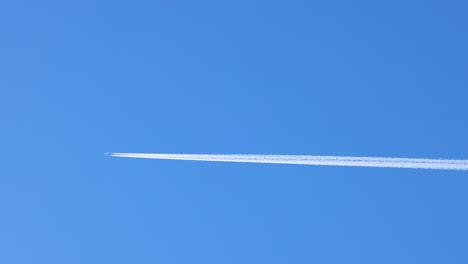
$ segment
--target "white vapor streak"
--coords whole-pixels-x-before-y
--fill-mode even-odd
[[[290,164],[309,165],[342,166],[365,167],[398,168],[424,169],[459,170],[468,170],[468,160],[431,159],[397,158],[367,157],[331,156],[317,156],[295,155],[252,155],[238,154],[234,155],[216,154],[158,154],[136,153],[110,153],[111,156],[119,157],[138,158],[156,159],[177,160],[205,161],[218,162],[233,162],[256,163]]]

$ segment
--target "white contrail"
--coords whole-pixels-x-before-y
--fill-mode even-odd
[[[252,155],[238,154],[234,155],[216,154],[158,154],[136,153],[110,153],[109,155],[117,157],[140,158],[156,159],[177,160],[205,161],[222,162],[266,163],[283,164],[317,165],[336,166],[372,167],[393,168],[428,169],[455,170],[468,170],[468,160],[431,159],[397,158],[367,157],[331,156],[317,156],[295,155]]]

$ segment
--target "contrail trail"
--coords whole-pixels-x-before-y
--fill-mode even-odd
[[[397,158],[371,157],[330,156],[285,155],[270,155],[220,154],[159,154],[137,153],[109,153],[110,156],[119,157],[156,159],[177,160],[203,161],[220,162],[266,163],[281,164],[317,165],[330,166],[376,167],[387,168],[431,169],[448,170],[468,170],[468,160],[434,159]]]

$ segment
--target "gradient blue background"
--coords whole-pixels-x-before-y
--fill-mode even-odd
[[[468,107],[468,5],[466,1],[81,1],[19,1],[0,3],[0,147],[0,263],[422,263],[468,263],[468,172],[189,162],[126,159],[104,156],[104,152],[220,153],[342,155],[468,159]]]

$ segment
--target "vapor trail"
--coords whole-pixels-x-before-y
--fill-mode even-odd
[[[109,155],[116,157],[139,158],[155,159],[178,160],[204,161],[219,162],[233,162],[256,163],[291,164],[308,165],[341,166],[366,167],[397,168],[424,169],[457,170],[468,170],[468,160],[431,159],[397,158],[369,157],[330,156],[317,156],[295,155],[252,155],[238,154],[234,155],[216,154],[158,154],[136,153],[110,153]]]

